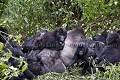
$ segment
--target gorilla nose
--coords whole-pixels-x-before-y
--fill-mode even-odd
[[[64,36],[61,36],[61,40],[60,38],[61,42],[64,42],[65,38]]]

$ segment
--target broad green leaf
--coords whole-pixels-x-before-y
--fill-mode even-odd
[[[0,42],[0,51],[2,51],[4,46],[4,44]]]

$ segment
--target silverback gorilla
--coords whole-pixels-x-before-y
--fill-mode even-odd
[[[68,32],[67,37],[65,41],[65,45],[62,51],[61,52],[61,58],[66,67],[70,67],[71,66],[76,62],[76,58],[73,58],[77,50],[77,45],[78,47],[79,42],[81,39],[85,39],[85,35],[83,30],[80,26],[80,28],[76,28]]]

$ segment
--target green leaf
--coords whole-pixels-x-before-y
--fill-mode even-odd
[[[0,42],[0,51],[2,51],[4,46],[4,44]]]
[[[7,68],[6,63],[5,65],[2,61],[0,64],[0,69],[2,69],[2,70],[6,68]]]
[[[25,63],[22,67],[22,72],[24,72],[28,67],[28,63],[27,62],[23,62]]]

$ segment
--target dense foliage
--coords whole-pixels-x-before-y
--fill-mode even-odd
[[[74,28],[74,25],[84,25],[86,31],[90,33],[89,37],[91,34],[93,35],[97,32],[104,29],[108,29],[113,30],[118,28],[119,26],[119,20],[120,12],[119,14],[120,8],[120,1],[118,0],[33,0],[1,0],[1,5],[2,10],[1,10],[3,14],[1,16],[0,23],[1,25],[5,25],[9,27],[11,31],[15,30],[15,33],[19,34],[23,34],[24,37],[29,36],[32,34],[34,34],[40,30],[42,28],[53,29],[57,27],[62,27],[60,26],[67,27],[69,30],[71,27]],[[92,30],[92,33],[91,32]],[[96,32],[93,32],[94,31]]]
[[[75,27],[73,26],[75,25],[79,25],[83,27],[86,32],[87,39],[88,38],[90,38],[96,34],[97,34],[106,29],[110,31],[111,32],[115,30],[119,29],[120,25],[120,0],[0,0],[0,25],[5,26],[7,26],[9,29],[11,34],[15,36],[17,41],[20,43],[22,37],[22,39],[37,33],[41,29],[43,28],[51,30],[57,27],[64,27],[69,30]],[[69,79],[71,80],[83,78],[81,79],[99,79],[99,80],[103,78],[104,79],[115,79],[119,80],[120,76],[120,73],[119,66],[115,67],[116,66],[112,66],[110,72],[103,73],[99,73],[99,72],[93,75],[87,76],[79,76],[79,72],[77,73],[75,72],[79,69],[76,70],[75,68],[71,73],[57,74],[47,74],[40,77],[38,78],[45,78],[45,80],[48,80],[48,78],[52,80],[54,80],[54,78],[65,79]],[[12,70],[14,74],[15,71],[8,68],[10,67],[8,66],[6,66],[3,62],[4,60],[10,58],[8,57],[3,57],[5,58],[0,58],[0,77],[2,74],[2,76],[6,74],[9,70],[10,73]],[[0,46],[0,56],[3,53],[1,49],[2,49],[2,46]],[[77,74],[77,76],[73,76],[73,74]],[[16,71],[15,75],[18,73]],[[48,75],[48,77],[45,76]],[[3,72],[4,70],[4,74]]]
[[[3,51],[3,49],[4,45],[0,42],[0,78],[1,80],[5,80],[11,78],[12,76],[16,76],[21,72],[25,71],[27,67],[27,64],[24,60],[25,64],[23,67],[22,64],[23,60],[23,58],[22,57],[18,58],[15,59],[19,60],[20,63],[19,63],[18,67],[14,67],[9,64],[10,65],[6,65],[4,62],[9,60],[9,59],[12,55],[12,53],[10,51],[6,53]],[[19,68],[22,66],[22,68],[22,69]]]

